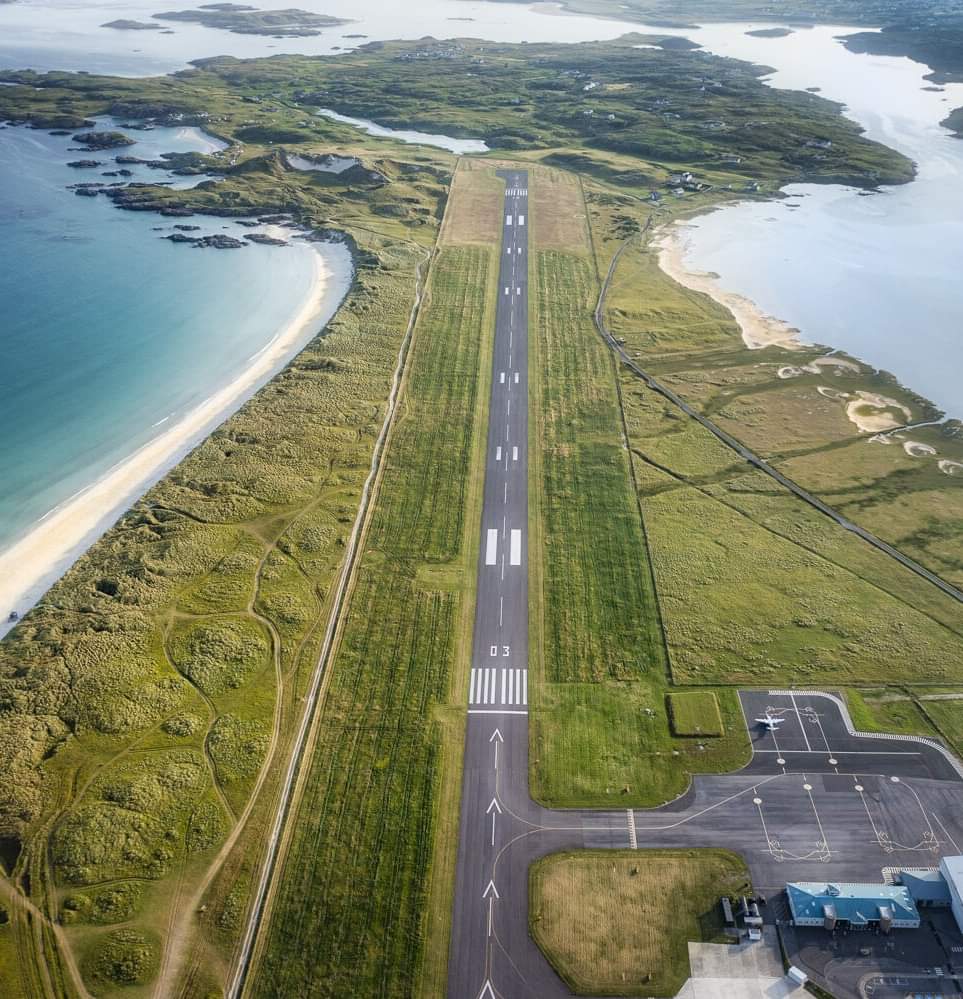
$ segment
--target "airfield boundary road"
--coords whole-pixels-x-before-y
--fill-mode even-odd
[[[528,415],[528,218],[528,174],[523,170],[499,171],[507,184],[503,214],[500,281],[493,361],[472,667],[469,679],[459,847],[450,945],[448,995],[452,999],[542,999],[572,995],[528,934],[528,871],[532,862],[549,853],[573,849],[719,846],[738,850],[747,861],[757,890],[775,893],[789,880],[880,881],[884,867],[935,867],[941,855],[963,853],[963,785],[958,768],[936,744],[854,734],[837,698],[820,692],[744,691],[739,694],[754,755],[745,769],[729,774],[695,777],[686,794],[659,808],[648,810],[577,811],[549,810],[531,801],[529,790],[528,661]],[[774,733],[754,723],[767,712],[783,720]]]

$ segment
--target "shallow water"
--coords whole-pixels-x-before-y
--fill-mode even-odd
[[[200,250],[163,240],[175,223],[202,226],[199,235],[223,232],[238,236],[248,231],[227,220],[210,218],[171,219],[116,210],[106,198],[80,198],[64,185],[101,179],[99,170],[73,170],[64,163],[77,158],[111,159],[117,152],[150,158],[162,151],[213,150],[217,142],[191,128],[129,133],[138,144],[104,153],[70,153],[71,139],[22,128],[0,129],[0,299],[5,312],[0,337],[0,547],[5,548],[45,514],[99,477],[242,371],[300,309],[314,286],[315,250],[302,242],[283,247],[251,245],[237,251]],[[332,295],[340,294],[346,287],[351,265],[344,247],[326,246],[322,250],[333,271]],[[136,170],[156,181],[165,175],[139,166]]]
[[[254,5],[264,10],[294,7],[351,20],[350,24],[324,29],[318,37],[279,39],[262,36],[237,34],[181,22],[156,22],[174,34],[157,31],[121,31],[101,27],[104,23],[121,18],[148,22],[154,13],[198,6],[169,0],[101,0],[92,4],[79,0],[20,0],[13,4],[0,4],[0,67],[15,68],[86,70],[98,73],[137,76],[166,73],[180,69],[193,59],[227,54],[241,58],[286,53],[321,55],[347,50],[368,40],[471,37],[496,41],[569,42],[616,37],[639,26],[631,23],[572,16],[549,16],[535,8],[552,9],[550,4],[527,6],[459,0],[411,0],[404,2],[365,0],[260,0]],[[365,38],[345,37],[362,34]]]
[[[337,113],[329,109],[319,109],[318,114],[341,123],[352,125],[373,136],[393,139],[404,143],[424,145],[445,149],[458,155],[477,154],[487,152],[489,147],[482,141],[471,139],[460,139],[440,134],[428,133],[412,130],[390,128],[365,119],[356,118]]]
[[[749,202],[723,209],[696,221],[688,235],[687,263],[697,270],[717,272],[724,287],[752,299],[766,311],[800,329],[805,340],[834,346],[895,374],[904,384],[935,402],[951,416],[963,417],[963,338],[959,334],[963,305],[963,285],[958,276],[963,252],[963,143],[938,124],[952,108],[963,104],[963,85],[947,85],[942,92],[927,90],[926,67],[907,59],[849,53],[835,38],[850,29],[826,26],[797,32],[781,40],[746,37],[747,25],[714,25],[689,34],[715,52],[774,66],[771,85],[795,89],[820,86],[822,96],[845,103],[846,113],[865,128],[869,136],[903,152],[919,164],[918,180],[869,196],[841,186],[793,185],[785,190],[790,197],[782,204]]]

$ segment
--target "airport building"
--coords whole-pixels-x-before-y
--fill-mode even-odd
[[[901,869],[898,873],[898,882],[906,887],[919,908],[930,907],[945,908],[951,906],[951,894],[949,884],[943,873],[934,867],[927,869]]]
[[[959,927],[963,932],[963,856],[950,856],[941,858],[939,870],[946,883],[950,898],[950,904],[954,916]]]
[[[828,930],[877,928],[884,932],[894,928],[919,928],[920,916],[916,903],[905,885],[809,882],[787,883],[787,895],[795,926],[820,926]]]

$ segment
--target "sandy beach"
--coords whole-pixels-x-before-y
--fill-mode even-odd
[[[705,294],[730,311],[739,325],[745,345],[752,350],[776,344],[789,349],[798,349],[800,345],[800,331],[786,323],[765,313],[752,300],[725,290],[715,274],[689,270],[685,262],[687,240],[685,223],[677,222],[662,227],[653,234],[652,245],[657,248],[660,267],[668,276],[689,289]]]
[[[251,358],[249,365],[240,375],[95,482],[44,516],[27,535],[0,553],[0,636],[15,624],[7,619],[11,610],[23,615],[126,510],[252,395],[310,341],[338,307],[346,287],[318,249],[314,247],[315,277],[312,291],[289,322],[263,349]]]

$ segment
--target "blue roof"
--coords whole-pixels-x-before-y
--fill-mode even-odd
[[[936,869],[930,870],[902,870],[899,874],[899,880],[908,889],[914,901],[941,902],[950,903],[950,893],[948,885],[942,874]]]
[[[836,883],[787,883],[787,892],[794,919],[824,919],[824,906],[833,906],[837,919],[849,921],[852,925],[862,925],[870,921],[880,920],[880,907],[891,907],[893,919],[919,921],[919,913],[909,890],[902,885]]]

